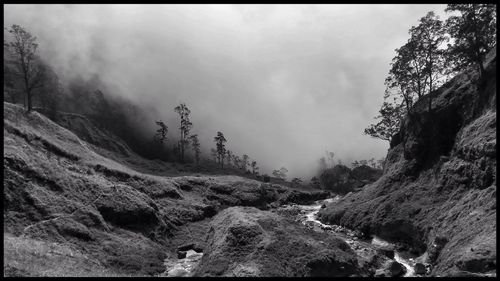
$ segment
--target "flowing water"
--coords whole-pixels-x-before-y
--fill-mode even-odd
[[[188,250],[186,253],[186,257],[181,259],[177,259],[173,258],[171,259],[167,258],[164,263],[167,269],[163,276],[170,277],[190,277],[193,275],[193,271],[196,267],[201,261],[203,253],[198,253],[193,250]]]
[[[333,225],[325,224],[318,220],[316,216],[323,204],[328,204],[333,203],[341,199],[340,195],[336,197],[317,201],[313,204],[309,205],[293,205],[301,210],[301,215],[299,221],[307,226],[320,231],[333,231],[336,236],[344,240],[358,255],[364,251],[378,247],[395,248],[393,244],[375,236],[368,240],[356,238],[360,235],[357,232],[338,225]],[[161,276],[174,277],[178,277],[182,276],[187,277],[192,276],[195,268],[201,261],[203,253],[198,253],[192,250],[187,250],[185,258],[181,258],[173,257],[165,259],[165,264],[167,271]],[[416,274],[414,269],[416,262],[414,261],[423,257],[416,257],[404,252],[399,252],[394,250],[394,260],[403,265],[406,269],[405,277],[413,277],[420,276]],[[281,206],[286,208],[291,206]]]
[[[331,198],[324,200],[320,200],[311,205],[295,205],[303,211],[304,215],[301,220],[303,224],[308,225],[314,229],[318,229],[334,231],[338,237],[342,239],[352,247],[355,251],[363,248],[372,246],[379,247],[387,247],[394,248],[396,246],[376,236],[372,237],[372,239],[367,242],[356,239],[356,232],[337,225],[332,225],[324,224],[315,217],[323,204],[328,204],[336,202],[342,198],[338,194],[335,198]],[[415,268],[416,260],[420,260],[424,256],[417,257],[405,252],[399,252],[394,249],[394,260],[403,265],[406,269],[405,277],[416,277],[420,275],[415,274]]]

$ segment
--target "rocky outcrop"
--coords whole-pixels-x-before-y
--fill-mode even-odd
[[[195,276],[256,276],[261,277],[266,276],[349,276],[358,274],[356,255],[345,242],[330,235],[309,230],[301,225],[288,220],[274,213],[250,207],[231,207],[219,213],[213,220],[207,237],[205,253],[200,264],[196,270]]]
[[[344,199],[319,211],[321,221],[339,224],[381,237],[386,240],[399,243],[401,247],[408,247],[417,254],[428,253],[426,262],[433,263],[431,275],[455,275],[464,272],[476,274],[490,274],[496,270],[496,50],[489,54],[486,75],[480,81],[476,71],[469,69],[458,75],[430,95],[432,99],[432,112],[428,111],[429,96],[423,98],[416,103],[397,134],[393,137],[382,177],[374,183],[367,186],[360,192],[347,195]]]
[[[352,191],[357,191],[365,185],[374,182],[381,176],[382,172],[381,170],[370,167],[366,165],[362,165],[354,168],[351,170],[349,167],[339,164],[322,172],[319,178],[323,188],[338,194],[346,194]]]

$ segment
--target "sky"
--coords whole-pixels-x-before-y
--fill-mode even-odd
[[[111,92],[153,109],[151,119],[164,119],[171,129],[177,127],[178,117],[174,111],[175,106],[183,102],[191,109],[192,133],[199,135],[202,148],[206,151],[215,146],[213,139],[218,130],[223,132],[227,140],[227,148],[238,154],[247,154],[258,163],[263,174],[284,166],[289,170],[289,177],[300,177],[307,181],[318,169],[318,160],[327,150],[335,152],[335,159],[349,164],[354,160],[385,157],[390,143],[363,134],[363,130],[372,123],[383,101],[384,84],[395,50],[407,41],[409,29],[430,10],[445,19],[445,5],[379,5],[341,4],[307,5],[150,5],[4,5],[4,26],[18,23],[38,38],[40,56],[49,62],[61,79],[99,75]]]

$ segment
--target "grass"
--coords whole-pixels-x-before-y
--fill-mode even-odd
[[[93,276],[106,277],[128,276],[122,274],[118,274],[105,268],[96,260],[91,259],[84,254],[76,250],[65,244],[42,241],[21,237],[16,237],[8,233],[4,233],[4,277],[13,276],[21,276],[44,277],[48,276],[55,277],[89,277]]]

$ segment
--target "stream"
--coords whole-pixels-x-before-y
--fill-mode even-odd
[[[357,255],[360,262],[369,262],[368,260],[375,255],[379,256],[384,255],[379,252],[380,249],[388,249],[394,252],[393,260],[404,266],[406,271],[403,277],[416,277],[426,275],[424,274],[416,274],[415,269],[415,265],[425,259],[425,253],[419,257],[409,254],[411,253],[397,251],[395,245],[376,236],[366,239],[360,237],[360,233],[338,225],[334,225],[324,224],[315,217],[323,205],[334,203],[342,198],[337,195],[336,197],[317,201],[310,205],[298,205],[294,204],[288,205],[284,205],[278,208],[282,210],[291,208],[299,211],[296,221],[302,223],[307,227],[316,231],[323,231],[330,232],[346,242],[354,251]],[[196,267],[201,261],[203,253],[192,250],[187,250],[185,257],[172,257],[165,259],[165,266],[168,270],[160,276],[173,277],[188,277],[193,276],[193,272]],[[425,273],[429,273],[429,268],[424,268]],[[383,256],[388,262],[391,258]]]
[[[344,240],[359,256],[371,248],[385,248],[394,249],[394,256],[393,260],[401,264],[406,268],[406,272],[402,277],[416,277],[423,276],[423,274],[415,274],[415,266],[417,262],[425,259],[425,253],[418,257],[407,252],[401,252],[397,251],[395,245],[376,236],[374,236],[369,239],[364,239],[358,238],[359,234],[357,232],[338,225],[332,225],[324,224],[315,217],[324,203],[325,205],[333,203],[341,199],[341,198],[338,194],[336,197],[317,201],[311,205],[294,205],[291,207],[298,207],[301,211],[297,221],[299,221],[310,228],[319,231],[329,231],[335,233],[335,235]],[[430,270],[426,267],[426,273]]]

